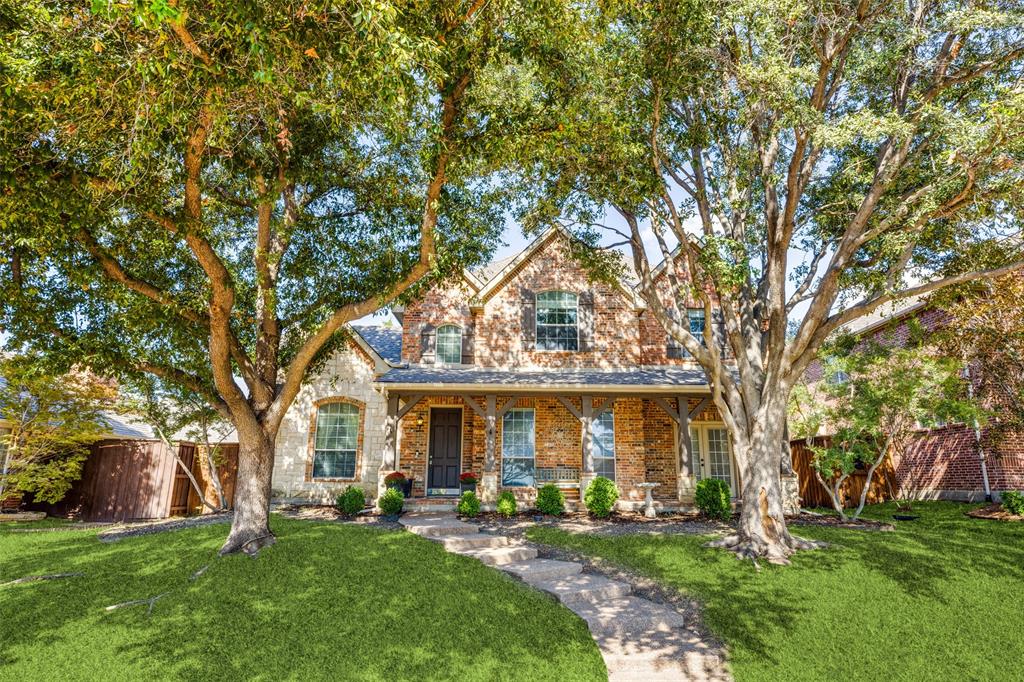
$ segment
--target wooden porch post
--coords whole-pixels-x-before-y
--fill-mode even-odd
[[[496,450],[496,430],[497,408],[496,395],[489,393],[486,397],[485,420],[485,455],[484,470],[482,478],[482,502],[486,504],[496,504],[497,496]]]
[[[594,476],[593,435],[593,421],[594,413],[592,396],[581,396],[582,448],[582,470],[580,478],[580,499],[583,499],[587,487]]]
[[[677,402],[678,415],[677,424],[678,431],[677,446],[678,477],[677,482],[677,497],[680,505],[693,503],[696,483],[694,473],[691,469],[692,457],[692,445],[689,430],[690,416],[688,398],[684,395],[677,395]]]

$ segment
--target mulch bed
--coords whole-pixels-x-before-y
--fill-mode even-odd
[[[676,513],[660,515],[655,519],[649,519],[637,512],[617,512],[606,519],[597,519],[582,512],[567,513],[560,517],[542,516],[542,520],[536,521],[534,512],[521,513],[507,519],[493,512],[485,512],[474,518],[462,518],[467,522],[479,524],[483,532],[507,534],[512,537],[523,537],[529,528],[539,526],[555,527],[571,532],[610,536],[636,534],[709,534],[729,531],[728,525],[704,518],[698,514],[686,513]]]
[[[787,523],[796,526],[823,526],[855,530],[878,531],[886,532],[895,530],[894,524],[865,519],[849,520],[843,521],[837,516],[806,513],[787,517]]]
[[[974,518],[1016,522],[1024,521],[1024,516],[1011,514],[1005,510],[998,504],[992,504],[985,507],[966,512],[967,515]]]

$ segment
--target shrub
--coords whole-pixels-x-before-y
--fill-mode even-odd
[[[365,506],[365,496],[362,489],[350,485],[340,494],[336,497],[336,508],[343,514],[350,516],[359,513]]]
[[[401,491],[394,488],[389,488],[379,497],[378,504],[383,514],[388,515],[396,515],[400,513],[404,505],[404,497]]]
[[[1010,491],[1005,491],[1001,494],[1002,504],[1002,508],[1010,514],[1019,515],[1024,515],[1024,492]]]
[[[729,487],[725,482],[714,478],[706,478],[697,483],[695,495],[695,502],[702,513],[708,517],[721,520],[727,520],[731,513]]]
[[[385,476],[384,481],[386,485],[401,485],[406,480],[406,476],[402,472],[397,471],[389,473]]]
[[[506,518],[509,518],[515,515],[517,511],[517,504],[516,499],[513,493],[509,491],[504,491],[499,497],[497,503],[497,510],[498,514]]]
[[[461,484],[474,485],[478,483],[478,479],[477,474],[471,471],[461,473],[459,479]]]
[[[471,517],[476,517],[480,511],[480,502],[474,491],[464,491],[457,505],[457,510],[460,515]]]
[[[564,496],[560,489],[554,484],[546,484],[538,490],[536,505],[538,511],[544,514],[555,516],[561,515],[563,513],[565,506]]]
[[[587,509],[595,516],[599,518],[605,518],[609,516],[619,496],[619,492],[614,482],[604,476],[598,476],[587,486],[584,496],[584,502]]]

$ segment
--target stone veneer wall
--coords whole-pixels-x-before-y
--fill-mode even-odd
[[[372,360],[352,345],[336,352],[327,362],[319,374],[304,385],[286,414],[277,438],[272,487],[276,499],[296,499],[319,503],[332,503],[337,494],[351,484],[364,488],[369,499],[376,498],[378,473],[383,451],[383,427],[386,414],[386,400],[373,386],[374,372]],[[329,402],[334,398],[345,399],[362,407],[360,450],[357,454],[357,466],[355,479],[309,480],[312,458],[312,433],[317,405]]]

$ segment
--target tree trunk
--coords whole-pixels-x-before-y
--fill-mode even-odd
[[[891,447],[891,440],[887,440],[881,449],[879,455],[870,467],[867,473],[865,483],[861,493],[858,506],[852,517],[854,520],[858,519],[866,504],[867,497],[875,472],[887,455]]]
[[[735,455],[741,478],[742,503],[737,533],[709,544],[733,550],[740,558],[764,558],[773,563],[788,563],[788,557],[798,550],[817,548],[821,544],[800,539],[790,535],[784,515],[782,485],[780,476],[783,455],[786,414],[784,401],[776,401],[758,414],[747,429],[741,423],[730,429],[734,444]]]
[[[260,548],[274,543],[275,538],[269,527],[269,512],[274,454],[274,439],[259,429],[239,429],[238,469],[234,500],[234,513],[230,534],[219,552],[223,555],[239,551],[254,555]]]

